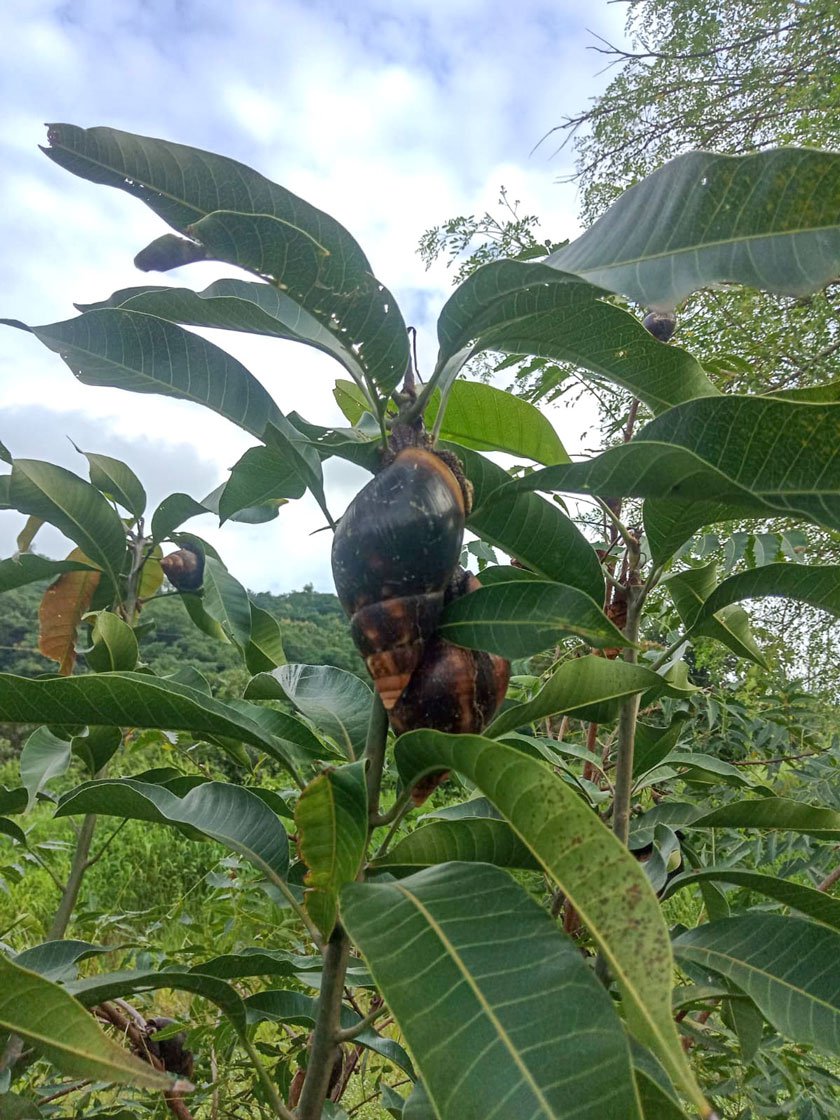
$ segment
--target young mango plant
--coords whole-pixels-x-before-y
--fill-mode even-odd
[[[2,563],[3,586],[93,571],[99,586],[72,617],[58,676],[0,679],[0,721],[39,725],[41,764],[28,744],[24,786],[41,791],[82,730],[161,728],[222,745],[244,764],[241,783],[169,771],[109,779],[97,758],[89,780],[61,796],[56,815],[140,820],[218,842],[256,869],[279,910],[296,915],[299,953],[260,941],[194,964],[78,975],[77,963],[101,947],[55,938],[4,959],[0,1023],[21,1042],[3,1060],[17,1115],[57,1114],[13,1059],[30,1048],[76,1078],[162,1089],[167,1108],[178,1116],[218,1116],[220,1084],[237,1083],[236,1114],[339,1118],[370,1053],[381,1061],[374,1091],[389,1115],[450,1120],[733,1116],[704,1043],[711,1031],[718,1051],[737,1046],[743,1068],[786,1045],[796,1055],[840,1055],[840,908],[830,871],[813,885],[762,872],[734,840],[718,864],[716,838],[784,832],[807,837],[814,874],[840,835],[838,809],[788,798],[683,739],[697,691],[679,657],[699,635],[760,661],[741,600],[779,594],[838,615],[840,565],[770,564],[717,581],[714,569],[676,559],[700,528],[734,519],[797,519],[835,533],[840,529],[840,407],[835,384],[811,395],[723,396],[689,353],[661,341],[663,314],[696,289],[730,281],[802,297],[840,273],[840,155],[789,149],[736,158],[698,153],[678,158],[632,189],[582,237],[539,262],[494,261],[467,277],[444,306],[438,322],[439,354],[428,382],[417,385],[403,316],[352,237],[335,220],[238,162],[160,140],[63,124],[50,126],[47,156],[76,175],[135,195],[173,228],[136,257],[139,268],[162,270],[209,258],[242,268],[255,279],[220,279],[202,292],[156,285],[121,290],[66,322],[23,328],[62,358],[81,382],[190,399],[237,423],[257,441],[208,499],[171,494],[146,524],[135,477],[121,464],[91,455],[91,481],[5,453],[4,506],[60,527],[79,550],[64,562],[22,553]],[[376,687],[334,668],[283,664],[281,636],[204,542],[178,530],[199,512],[264,521],[308,489],[333,527],[335,584]],[[462,376],[471,357],[483,351],[550,358],[630,391],[653,418],[620,445],[573,464],[547,419],[528,403]],[[146,576],[163,565],[200,629],[239,646],[252,677],[242,701],[219,701],[196,673],[157,676],[137,662]],[[240,362],[187,327],[223,328],[302,342],[332,356],[344,370],[334,390],[350,426],[331,429],[289,414]],[[125,998],[165,988],[197,994],[218,1008],[212,1066],[166,1058],[166,1027],[140,1063],[94,1025],[84,1008],[128,1031]],[[331,516],[321,466],[332,455],[366,466],[374,476],[341,517]],[[606,540],[592,542],[548,493],[594,498],[607,521]],[[645,605],[665,588],[681,624],[667,648],[646,639]],[[699,889],[694,927],[670,929],[661,896]],[[72,676],[72,638],[94,608],[91,672]],[[414,810],[450,773],[471,793],[420,817]],[[259,786],[248,766],[282,766],[293,788],[289,799]],[[731,909],[720,882],[774,900],[776,911]],[[465,528],[478,539],[480,581],[459,567]],[[611,301],[610,292],[658,312],[647,326]],[[505,451],[537,469],[507,472],[484,453]],[[26,791],[3,795],[6,812],[25,808]],[[706,802],[679,794],[698,780]]]

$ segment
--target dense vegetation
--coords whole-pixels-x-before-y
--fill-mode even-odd
[[[85,451],[87,477],[0,447],[0,507],[18,520],[18,553],[0,562],[4,613],[0,716],[11,737],[0,775],[0,1116],[278,1120],[485,1120],[502,1114],[514,1120],[834,1120],[840,1088],[840,744],[836,620],[840,613],[840,393],[834,371],[840,262],[840,154],[776,144],[804,137],[803,86],[748,135],[732,106],[765,105],[782,42],[818,77],[832,13],[825,4],[761,3],[759,31],[737,39],[741,6],[650,0],[633,8],[641,44],[591,115],[580,175],[620,174],[586,196],[601,218],[570,246],[539,238],[535,217],[459,218],[430,232],[421,250],[459,259],[458,284],[439,315],[437,364],[421,386],[401,310],[342,225],[251,169],[215,154],[105,128],[50,125],[46,155],[62,168],[140,199],[172,228],[137,255],[138,268],[163,271],[212,256],[240,271],[202,291],[153,284],[119,291],[65,323],[20,328],[62,357],[80,382],[185,397],[246,430],[256,442],[203,503],[177,490],[150,511],[142,482],[125,462]],[[337,600],[308,588],[282,597],[250,593],[185,522],[206,512],[259,524],[308,490],[332,529]],[[341,365],[334,392],[348,426],[326,428],[283,412],[282,378],[266,386],[194,326],[260,333],[317,347]],[[721,90],[731,156],[649,144],[669,66],[683,75],[689,143]],[[575,463],[538,406],[572,385],[601,402],[602,449]],[[321,469],[332,456],[366,467],[374,477],[337,519]],[[37,556],[33,542],[46,521],[76,546],[62,561]],[[733,337],[738,353],[717,353],[715,324],[725,306]],[[515,371],[514,392],[487,382],[501,368]],[[656,92],[650,118],[621,118]]]

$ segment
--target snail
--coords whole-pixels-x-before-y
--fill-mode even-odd
[[[490,722],[504,699],[510,675],[510,663],[497,655],[456,646],[436,635],[427,642],[422,660],[389,713],[391,725],[397,734],[421,727],[452,733],[480,733]],[[453,575],[445,596],[446,602],[477,590],[482,584],[473,574],[459,567]]]
[[[337,526],[332,549],[332,566],[338,598],[351,620],[351,636],[363,656],[386,711],[391,711],[423,657],[424,646],[436,630],[443,609],[445,592],[460,554],[471,491],[454,456],[411,443],[403,444],[403,439],[419,438],[412,432],[394,439],[385,465],[355,497]]]
[[[195,546],[186,546],[160,559],[160,566],[169,581],[176,589],[184,591],[194,591],[201,587],[203,581],[205,561],[203,551]]]
[[[427,644],[423,658],[388,716],[396,735],[421,727],[452,733],[480,733],[489,724],[505,697],[510,675],[510,663],[497,655],[456,646],[435,635]],[[411,797],[415,805],[421,805],[450,774],[444,769],[427,775],[413,786]],[[459,567],[453,576],[447,591],[446,601],[474,591],[482,585],[476,577]]]

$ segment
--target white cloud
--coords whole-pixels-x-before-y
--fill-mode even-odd
[[[580,5],[572,0],[522,0],[517,6],[495,0],[406,0],[398,6],[375,0],[348,5],[332,0],[253,0],[232,6],[225,0],[150,0],[142,5],[96,0],[7,0],[0,13],[0,102],[4,107],[0,193],[0,314],[38,324],[72,317],[72,303],[99,300],[115,289],[150,281],[131,266],[135,252],[163,230],[158,218],[132,198],[73,178],[39,153],[44,120],[69,120],[82,125],[106,124],[215,150],[245,161],[339,218],[356,236],[382,279],[421,331],[421,365],[428,370],[434,359],[434,319],[451,282],[442,267],[426,274],[415,251],[424,229],[455,214],[492,209],[502,183],[559,238],[576,231],[574,191],[555,182],[569,162],[549,159],[551,145],[531,149],[567,113],[579,111],[606,79],[594,77],[599,58],[588,52]],[[59,431],[91,449],[116,454],[172,489],[192,489],[178,477],[178,452],[199,497],[205,470],[212,487],[252,441],[223,420],[183,402],[79,385],[60,360],[25,334],[4,329],[0,336],[0,394],[6,411],[1,435],[15,452],[66,462]],[[289,589],[311,580],[321,589],[330,587],[327,534],[310,535],[323,520],[313,501],[287,506],[270,526],[206,529],[235,573],[253,588]],[[283,343],[215,335],[264,382],[283,408],[327,424],[339,420],[330,388],[339,369],[322,356]],[[602,3],[585,10],[586,25],[614,40],[621,37],[622,6]],[[331,503],[339,513],[361,480],[343,464],[327,464]],[[219,270],[204,266],[172,275],[168,281],[203,288]],[[3,514],[3,553],[13,532]]]

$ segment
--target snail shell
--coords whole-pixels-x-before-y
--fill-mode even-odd
[[[351,621],[351,636],[365,659],[386,710],[391,710],[422,659],[425,642],[435,633],[444,604],[444,594],[461,551],[466,511],[465,489],[445,459],[424,447],[408,447],[399,451],[390,463],[359,492],[339,522],[333,541],[332,564],[337,594]]]
[[[201,587],[203,580],[205,562],[203,553],[194,548],[185,547],[164,557],[160,561],[160,566],[169,581],[175,588],[185,591],[194,591]]]
[[[463,648],[435,636],[427,643],[422,660],[389,714],[390,724],[397,735],[419,728],[430,728],[445,732],[478,734],[489,724],[505,697],[510,676],[510,662],[494,654]],[[481,585],[476,577],[459,566],[453,574],[445,596],[446,602],[478,589]],[[448,777],[448,771],[439,771],[423,777],[412,789],[412,800],[417,805],[422,804],[439,784]]]

